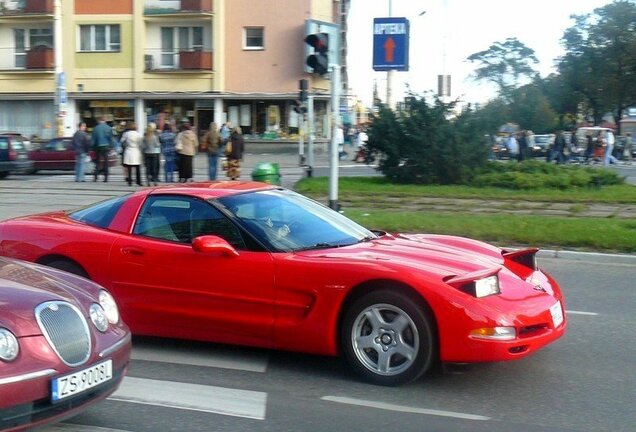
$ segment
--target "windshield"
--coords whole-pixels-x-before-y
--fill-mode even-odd
[[[377,237],[373,233],[337,212],[303,196],[289,190],[269,190],[230,196],[218,199],[219,203],[235,216],[240,224],[272,251],[285,252],[334,247],[340,247],[349,245]]]

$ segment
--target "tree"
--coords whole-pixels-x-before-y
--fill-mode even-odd
[[[475,70],[474,79],[489,81],[497,85],[501,96],[505,98],[509,97],[512,91],[519,85],[521,78],[534,76],[536,73],[532,65],[539,63],[533,50],[515,38],[509,38],[502,42],[495,42],[486,50],[475,53],[469,56],[467,60],[471,62],[477,62],[481,65]]]
[[[612,112],[615,118],[620,119],[625,109],[636,103],[636,32],[636,6],[632,1],[617,0],[612,3],[594,10],[592,14],[574,16],[575,24],[566,31],[562,40],[567,52],[558,65],[559,71],[570,87],[582,96],[586,108],[594,118],[595,122],[599,124],[605,112]]]
[[[470,108],[454,118],[451,114],[456,103],[445,104],[437,98],[431,105],[422,97],[411,95],[405,99],[404,110],[396,112],[382,105],[368,132],[368,162],[378,160],[380,171],[391,180],[401,183],[440,184],[461,184],[471,178],[477,168],[483,166],[487,160],[488,149],[483,140],[483,128]]]
[[[552,108],[548,99],[542,92],[537,83],[531,83],[513,91],[511,95],[511,102],[509,107],[510,119],[519,124],[522,129],[528,129],[532,130],[536,133],[546,133],[554,131],[558,121],[558,115]]]

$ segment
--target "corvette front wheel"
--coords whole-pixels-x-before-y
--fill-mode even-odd
[[[437,342],[430,314],[426,308],[402,293],[385,290],[378,290],[364,296],[355,301],[346,313],[341,330],[341,344],[345,357],[354,370],[366,380],[375,384],[393,386],[413,381],[429,370],[436,358]]]

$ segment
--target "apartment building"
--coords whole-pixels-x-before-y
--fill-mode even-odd
[[[304,39],[307,29],[322,31],[321,25],[337,30],[341,2],[336,0],[38,0],[0,0],[0,129],[16,130],[26,135],[48,138],[61,134],[71,135],[81,119],[91,127],[101,115],[112,124],[133,120],[142,128],[150,121],[160,125],[172,119],[178,123],[188,119],[202,135],[212,121],[239,124],[247,136],[253,138],[287,138],[299,132],[299,116],[292,107],[298,97],[299,79],[308,79],[310,91],[315,95],[315,131],[318,137],[328,135],[329,109],[329,81],[309,71],[305,66],[306,46]]]

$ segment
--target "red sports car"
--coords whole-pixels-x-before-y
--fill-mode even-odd
[[[475,240],[441,235],[407,235],[368,230],[335,211],[294,192],[279,187],[253,182],[212,182],[149,188],[71,212],[62,211],[19,218],[0,222],[0,254],[44,264],[85,276],[107,287],[118,300],[123,318],[136,334],[193,339],[331,355],[343,354],[354,369],[370,382],[392,386],[416,379],[438,362],[475,362],[509,360],[525,357],[563,335],[566,325],[561,291],[555,281],[536,266],[536,248],[510,252]]]
[[[114,393],[127,371],[131,346],[131,337],[128,327],[121,321],[115,301],[108,292],[93,282],[53,268],[11,259],[0,257],[0,431],[21,431],[69,417]]]

